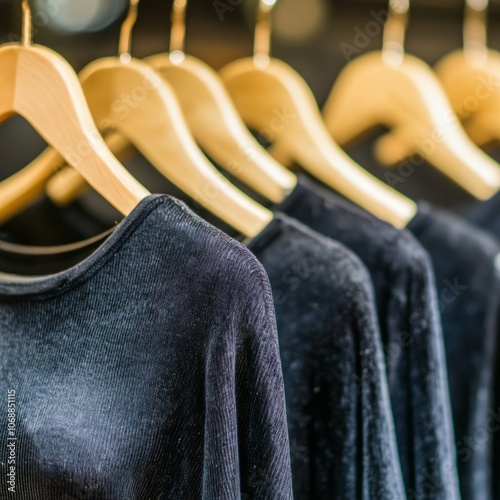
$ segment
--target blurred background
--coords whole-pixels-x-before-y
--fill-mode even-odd
[[[276,56],[285,59],[299,70],[308,81],[320,101],[324,99],[336,74],[346,61],[345,53],[350,46],[362,51],[378,49],[381,43],[381,29],[377,29],[373,23],[380,24],[377,14],[387,10],[387,2],[375,0],[280,0],[275,8],[273,29],[274,43],[273,51]],[[128,0],[29,0],[35,11],[35,42],[49,46],[62,54],[78,70],[93,59],[115,54],[120,24],[127,6]],[[249,55],[252,47],[252,26],[256,4],[256,0],[190,0],[188,5],[187,50],[217,68],[238,57]],[[461,43],[463,0],[412,0],[411,17],[407,42],[408,51],[432,63]],[[134,36],[134,56],[141,57],[167,50],[172,0],[141,0],[140,13]],[[20,0],[0,0],[0,42],[20,40]],[[490,40],[493,47],[500,49],[500,0],[490,0]]]
[[[359,53],[381,48],[382,19],[387,9],[387,2],[371,0],[280,0],[275,10],[273,32],[273,54],[289,63],[301,73],[313,90],[319,103],[324,102],[339,71],[348,61]],[[93,59],[116,54],[120,24],[127,6],[128,0],[30,0],[34,11],[34,42],[48,46],[62,54],[77,71]],[[188,7],[187,32],[187,52],[204,60],[216,69],[237,58],[251,55],[256,0],[190,0]],[[407,40],[407,51],[433,64],[440,58],[461,45],[462,37],[463,0],[413,0]],[[171,0],[141,0],[139,17],[133,40],[133,55],[139,58],[168,50]],[[21,118],[15,118],[0,126],[0,179],[4,179],[30,161],[44,146],[43,141]],[[426,186],[426,198],[443,205],[454,205],[468,200],[464,194],[431,169],[423,166],[401,190],[418,199],[422,194],[422,185]],[[19,40],[21,21],[20,10],[21,0],[0,0],[0,43]],[[489,27],[490,47],[500,50],[500,0],[490,0]],[[366,144],[349,152],[364,165],[370,165],[371,148]],[[380,172],[373,166],[372,171],[380,176]]]

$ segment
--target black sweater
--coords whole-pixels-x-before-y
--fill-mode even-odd
[[[380,499],[395,500],[405,498],[392,418],[380,334],[378,327],[371,280],[362,263],[344,247],[316,233],[280,213],[270,226],[249,245],[268,273],[273,291],[285,385],[295,500],[348,499]]]
[[[360,258],[367,268],[373,281],[381,333],[383,341],[392,408],[396,429],[399,452],[408,498],[455,499],[459,496],[449,392],[441,326],[436,295],[435,277],[429,257],[409,232],[397,230],[306,177],[301,175],[298,185],[292,193],[278,208],[315,230],[344,244]]]
[[[500,302],[500,276],[496,265],[500,248],[497,242],[487,234],[452,215],[422,203],[417,214],[408,227],[430,254],[435,269],[438,287],[438,296],[443,326],[455,431],[455,436],[462,495],[465,500],[490,500],[492,496],[492,481],[497,475],[493,466],[493,441],[500,428],[500,415],[494,405],[495,361],[499,328],[498,317]]]
[[[248,498],[291,499],[291,475],[283,383],[271,290],[264,270],[248,250],[192,214],[184,205],[169,198],[152,196],[143,201],[101,246],[77,265],[66,268],[75,258],[74,251],[51,258],[61,265],[61,273],[37,279],[0,278],[0,391],[5,405],[0,413],[1,470],[0,497],[33,500],[76,498],[99,500],[143,500],[147,498],[199,498],[214,500]],[[36,258],[2,245],[2,271],[18,272],[20,260],[26,273]],[[42,257],[31,267],[41,274],[48,258]],[[7,411],[7,393],[11,395]]]

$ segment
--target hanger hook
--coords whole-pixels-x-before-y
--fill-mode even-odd
[[[470,59],[473,64],[482,64],[487,57],[488,50],[487,37],[487,13],[489,4],[489,0],[466,0],[464,24],[464,52]]]
[[[185,56],[185,46],[186,24],[186,13],[188,0],[174,0],[172,9],[171,18],[170,54],[170,58],[173,63],[178,64],[184,60]]]
[[[30,6],[28,0],[22,0],[21,7],[22,5],[22,16],[23,14],[22,23],[23,21],[22,30],[22,45],[27,47],[32,45],[32,14]]]
[[[259,0],[255,32],[254,49],[254,59],[256,63],[266,65],[269,61],[270,57],[272,24],[271,15],[272,11],[278,0]]]
[[[130,62],[131,56],[132,30],[136,23],[138,15],[138,10],[139,0],[129,0],[129,9],[128,14],[123,23],[121,27],[120,37],[119,44],[119,56],[121,60],[125,63]]]
[[[389,0],[389,11],[387,20],[385,24],[384,31],[383,49],[382,52],[384,60],[391,65],[400,65],[404,59],[405,49],[405,36],[408,23],[410,6],[410,0]]]

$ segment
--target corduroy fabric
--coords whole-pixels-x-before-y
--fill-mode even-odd
[[[359,259],[342,246],[316,233],[282,214],[276,214],[276,218],[264,232],[248,244],[264,267],[270,278],[275,303],[280,347],[284,375],[295,499],[325,500],[332,499],[395,500],[405,498],[392,418],[380,334],[378,327],[370,277]]]
[[[500,248],[496,241],[487,234],[446,212],[438,210],[427,204],[421,203],[417,214],[408,227],[428,252],[432,260],[436,274],[448,369],[460,482],[462,495],[465,500],[490,500],[492,496],[492,476],[496,475],[492,468],[492,445],[495,433],[499,432],[500,415],[494,406],[495,353],[497,349],[498,315],[500,300],[500,278],[496,264]]]
[[[152,196],[143,201],[98,250],[77,265],[50,277],[22,280],[0,279],[0,390],[5,407],[0,412],[1,469],[0,497],[26,500],[79,499],[97,500],[192,499],[292,499],[292,485],[283,382],[271,289],[265,271],[248,250],[196,217],[181,203],[164,196]],[[15,438],[16,468],[15,495],[7,490],[7,390],[15,390]]]

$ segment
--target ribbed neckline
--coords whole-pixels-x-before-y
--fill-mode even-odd
[[[150,195],[141,201],[134,209],[116,228],[106,239],[106,234],[101,236],[105,241],[89,256],[76,265],[56,274],[33,278],[21,276],[22,280],[0,276],[0,297],[4,299],[25,297],[24,298],[40,299],[63,293],[75,286],[92,274],[113,256],[116,252],[159,205],[171,202],[170,197],[163,195]],[[37,251],[41,254],[61,254],[78,249],[83,250],[87,247],[94,245],[99,238],[94,238],[75,244],[50,248],[5,244],[0,243],[0,251],[4,250],[12,254],[16,252],[20,255],[36,255]]]

